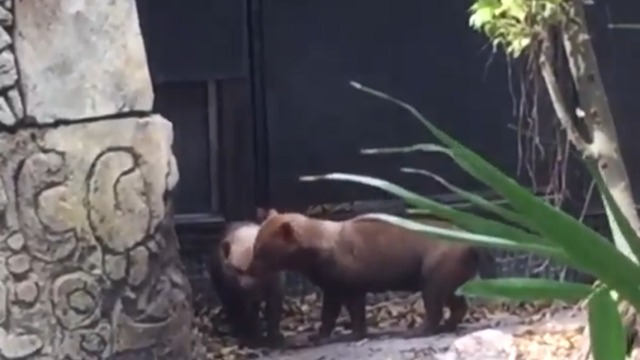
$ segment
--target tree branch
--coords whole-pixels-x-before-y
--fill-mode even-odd
[[[573,122],[573,118],[570,112],[567,108],[567,104],[562,93],[552,66],[553,58],[553,49],[548,32],[542,42],[539,60],[540,69],[548,90],[552,104],[562,127],[567,133],[568,138],[583,155],[590,155],[590,149],[589,145],[580,134]]]
[[[573,77],[580,101],[581,106],[584,111],[584,122],[592,132],[593,140],[591,147],[597,158],[601,155],[615,157],[619,151],[617,146],[618,140],[614,124],[613,117],[600,75],[597,61],[587,26],[584,8],[581,0],[573,0],[567,19],[563,24],[562,39],[569,67]],[[602,141],[615,146],[600,147]],[[606,154],[598,154],[603,151],[610,152]],[[598,138],[606,135],[606,138]]]

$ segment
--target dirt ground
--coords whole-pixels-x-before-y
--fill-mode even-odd
[[[252,350],[239,347],[234,339],[230,338],[220,309],[210,309],[199,314],[194,327],[196,360],[218,359],[227,360],[241,359],[296,360],[368,359],[377,360],[431,359],[448,360],[463,359],[504,360],[545,359],[567,359],[578,350],[586,319],[585,314],[574,305],[557,303],[513,304],[499,302],[487,303],[472,302],[468,316],[457,332],[430,337],[411,339],[401,339],[392,335],[418,324],[424,311],[417,295],[395,296],[388,300],[369,305],[367,319],[374,338],[356,343],[339,342],[340,335],[349,332],[343,327],[347,320],[345,313],[339,320],[335,343],[313,347],[305,339],[319,324],[319,300],[315,294],[296,299],[288,299],[285,305],[285,315],[282,322],[283,333],[288,340],[288,347],[281,350]]]

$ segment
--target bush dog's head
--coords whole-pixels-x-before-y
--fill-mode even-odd
[[[277,214],[276,209],[271,209],[257,208],[255,218],[257,223],[246,221],[233,222],[227,225],[222,239],[220,242],[220,252],[222,259],[229,263],[239,271],[245,271],[249,264],[253,256],[253,246],[260,224],[271,216]]]
[[[294,261],[302,246],[300,240],[299,235],[296,229],[296,225],[308,218],[303,215],[292,213],[286,213],[280,214],[271,209],[270,214],[262,224],[256,238],[253,251],[253,258],[247,270],[248,274],[255,276],[259,274],[266,274],[286,270],[287,265]]]
[[[245,288],[251,288],[255,286],[255,279],[247,275],[246,271],[253,257],[253,246],[259,227],[257,224],[250,222],[238,222],[229,224],[219,246],[220,255],[222,262],[222,268],[227,278],[238,286]]]
[[[248,275],[246,271],[253,258],[253,248],[259,228],[258,224],[263,222],[268,218],[278,213],[273,209],[266,210],[259,207],[256,212],[256,223],[247,221],[233,222],[228,225],[219,246],[220,256],[222,260],[223,271],[231,281],[235,282],[237,286],[248,289],[257,286],[256,279],[252,276]]]

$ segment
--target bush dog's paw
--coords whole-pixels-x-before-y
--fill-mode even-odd
[[[316,346],[324,345],[329,343],[331,339],[330,335],[318,333],[315,333],[308,336],[308,340]]]
[[[402,335],[403,338],[408,339],[416,338],[427,337],[435,335],[439,333],[438,329],[429,328],[421,327],[423,326],[411,329],[410,329],[404,332]]]
[[[267,340],[267,346],[270,348],[281,348],[285,346],[286,342],[284,337],[281,333],[277,332],[279,333],[268,335]]]

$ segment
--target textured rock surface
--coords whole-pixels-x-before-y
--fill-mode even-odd
[[[12,50],[12,46],[13,42],[10,34],[14,24],[14,18],[11,11],[12,5],[12,1],[0,1],[0,125],[10,126],[14,126],[20,122],[24,117],[24,110],[23,101],[18,88],[18,71],[14,54]]]
[[[25,103],[26,114],[38,123],[50,123],[60,119],[69,121],[106,116],[133,110],[151,111],[153,95],[144,48],[139,26],[135,0],[101,1],[73,0],[56,1],[42,0],[15,0],[14,8],[15,28],[15,46]],[[15,68],[12,54],[2,52],[0,56],[0,89],[6,84],[15,83]],[[0,122],[4,118],[0,101]],[[5,38],[0,32],[0,46]],[[3,18],[0,11],[0,25]]]
[[[67,125],[53,129],[23,129],[14,134],[0,133],[0,358],[58,359],[188,359],[191,310],[190,305],[190,289],[178,256],[177,243],[164,194],[176,185],[178,173],[171,150],[172,124],[158,116],[140,119],[133,118]]]
[[[277,352],[257,358],[268,360],[339,360],[343,359],[366,360],[415,360],[419,359],[440,360],[508,360],[515,359],[515,350],[512,334],[496,330],[480,330],[463,335],[449,334],[422,338],[404,339],[395,338],[371,340],[358,343],[339,343],[306,349]]]
[[[471,360],[475,359],[480,360],[489,360],[516,359],[516,351],[513,335],[499,330],[491,329],[487,329],[466,335],[454,341],[448,352],[440,356],[440,360],[462,360],[466,359]]]
[[[178,255],[178,241],[173,227],[170,195],[178,180],[177,167],[171,149],[173,134],[171,124],[159,116],[125,118],[124,114],[136,110],[151,111],[153,96],[134,0],[91,2],[84,0],[0,0],[0,198],[0,359],[52,360],[190,359],[191,291]],[[70,121],[55,128],[42,126],[57,120]],[[88,118],[91,122],[73,123]],[[15,131],[2,131],[13,126]]]

